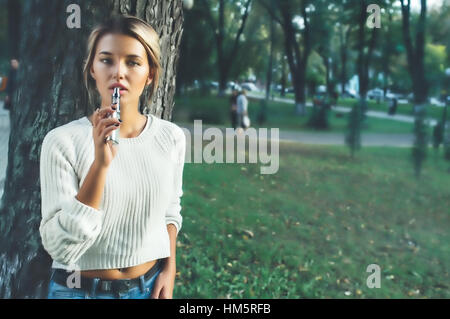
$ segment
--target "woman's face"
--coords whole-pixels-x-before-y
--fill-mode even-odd
[[[130,36],[118,34],[106,34],[101,38],[97,44],[96,53],[91,68],[91,75],[96,81],[96,85],[102,99],[102,106],[110,105],[114,86],[118,83],[122,84],[126,88],[120,90],[121,98],[121,106],[138,106],[139,97],[142,93],[145,86],[152,82],[146,50],[143,45],[136,39]]]

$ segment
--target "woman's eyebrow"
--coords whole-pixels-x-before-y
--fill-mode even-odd
[[[142,59],[139,55],[129,54],[131,55],[127,55],[127,57],[138,58]],[[103,51],[99,53],[99,55],[102,54],[108,55],[112,55],[112,53],[111,52]]]

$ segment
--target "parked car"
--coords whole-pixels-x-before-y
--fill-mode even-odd
[[[379,89],[380,88],[377,88],[370,90],[367,92],[367,96],[369,99],[373,99],[379,101],[383,99],[384,94],[383,90]]]
[[[351,89],[347,89],[343,91],[345,92],[340,95],[344,98],[356,98],[358,95],[356,91]]]
[[[219,85],[219,83],[215,81],[210,81],[209,84],[210,88],[214,89],[218,89]]]
[[[259,91],[259,90],[254,83],[248,82],[244,83],[243,83],[240,85],[242,89],[249,91]]]
[[[432,97],[429,100],[430,104],[433,105],[440,107],[444,107],[445,106],[445,102],[440,101],[438,98]]]
[[[389,90],[386,91],[385,99],[389,100],[398,99],[398,94],[396,94],[392,92]]]
[[[241,89],[241,87],[237,83],[233,81],[229,81],[227,84],[227,88],[229,88],[231,90],[236,90],[240,91]]]

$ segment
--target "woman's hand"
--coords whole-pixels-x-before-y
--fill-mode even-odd
[[[109,107],[104,107],[95,111],[92,118],[93,126],[93,136],[95,148],[95,160],[96,164],[100,167],[109,167],[109,166],[116,154],[117,150],[115,146],[111,140],[106,142],[106,138],[112,134],[112,131],[117,129],[120,125],[119,119],[112,118],[108,117],[114,112],[113,105]]]
[[[172,299],[173,294],[174,284],[176,274],[176,270],[172,267],[165,267],[158,275],[154,284],[151,296],[152,299]]]

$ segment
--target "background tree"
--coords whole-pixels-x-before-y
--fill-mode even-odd
[[[406,50],[410,76],[412,81],[412,86],[414,97],[414,105],[415,121],[414,128],[415,138],[412,153],[416,176],[419,177],[422,165],[426,157],[428,143],[426,133],[425,123],[424,123],[426,111],[425,106],[428,90],[428,84],[425,75],[425,65],[424,61],[425,49],[425,36],[426,24],[427,4],[426,0],[421,0],[421,8],[419,17],[416,28],[415,45],[412,40],[410,27],[411,23],[410,18],[411,14],[410,7],[410,0],[400,0],[402,15],[402,20],[403,34]]]
[[[425,75],[425,65],[424,63],[425,47],[426,15],[427,15],[427,0],[421,0],[421,9],[416,28],[415,38],[415,42],[414,44],[411,35],[411,19],[410,0],[400,0],[402,15],[402,26],[404,42],[406,50],[408,63],[408,68],[411,78],[414,97],[415,110],[422,107],[424,103],[426,103],[428,88]]]
[[[218,75],[216,64],[216,60],[217,56],[213,46],[210,44],[215,42],[215,35],[209,24],[205,18],[205,11],[202,6],[195,4],[192,9],[184,11],[184,29],[189,31],[184,32],[181,42],[180,53],[180,62],[178,67],[177,80],[177,91],[184,93],[186,88],[195,84],[201,86],[202,92],[206,92],[207,80],[216,79]]]
[[[239,47],[241,36],[243,33],[251,7],[252,0],[240,1],[218,0],[218,7],[215,6],[216,1],[203,1],[198,4],[204,8],[207,20],[215,35],[217,52],[217,61],[219,80],[219,95],[223,95],[225,92],[230,68],[235,60]],[[218,13],[216,18],[214,13],[216,8]],[[236,26],[238,26],[237,31],[234,31]],[[240,19],[234,19],[236,15]]]
[[[348,129],[346,137],[346,142],[351,150],[352,158],[356,150],[360,149],[361,133],[362,126],[360,122],[365,118],[365,114],[367,107],[367,103],[366,98],[369,87],[369,67],[372,59],[377,37],[379,31],[377,27],[370,29],[366,26],[369,15],[367,11],[368,5],[373,3],[375,4],[382,5],[381,1],[376,2],[374,1],[369,2],[365,0],[360,0],[356,6],[351,2],[346,2],[346,9],[353,11],[353,17],[358,21],[357,38],[356,44],[358,53],[357,64],[357,71],[359,82],[359,102],[355,103],[348,119]],[[368,32],[370,36],[366,36]]]
[[[19,68],[17,93],[15,104],[20,105],[20,112],[13,113],[10,133],[8,161],[4,194],[2,198],[0,210],[0,298],[44,298],[50,273],[51,259],[42,247],[39,232],[39,225],[41,220],[40,203],[39,165],[40,147],[45,134],[53,128],[85,115],[95,106],[87,104],[87,97],[82,80],[82,64],[85,54],[87,37],[92,27],[113,13],[130,14],[144,19],[152,25],[160,36],[162,53],[162,73],[157,93],[152,102],[142,98],[140,107],[166,119],[170,119],[173,105],[175,73],[182,30],[183,15],[181,1],[150,0],[146,1],[78,1],[72,0],[50,1],[26,0],[22,12],[22,33],[19,55],[23,67]],[[66,7],[74,2],[81,7],[82,29],[68,29],[66,25]]]
[[[294,88],[295,100],[295,109],[297,114],[302,115],[306,115],[306,98],[305,94],[306,76],[306,68],[309,56],[311,52],[310,27],[310,21],[309,12],[311,12],[311,8],[305,9],[310,5],[309,1],[305,0],[300,1],[300,5],[295,1],[281,0],[277,2],[277,8],[281,18],[274,18],[279,22],[283,29],[284,35],[285,50]],[[297,21],[302,21],[303,26],[300,26],[294,22],[294,16],[297,11],[296,8],[299,8]],[[301,41],[301,49],[299,44],[300,39],[296,35],[300,33]]]

